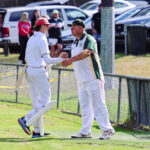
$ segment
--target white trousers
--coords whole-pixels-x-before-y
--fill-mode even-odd
[[[81,110],[82,120],[82,127],[80,131],[80,133],[85,134],[87,134],[92,131],[91,130],[93,124],[94,118],[94,116],[101,130],[104,131],[108,130],[113,128],[109,120],[109,117],[107,108],[105,104],[105,98],[104,85],[103,81],[97,80],[93,80],[95,81],[91,81],[81,84],[78,85],[78,93],[80,106]]]
[[[48,78],[48,74],[46,70],[47,69],[41,68],[34,68],[28,67],[26,71],[26,78],[30,86],[30,95],[32,102],[32,110],[28,112],[29,113],[25,116],[25,120],[28,121],[34,114],[48,103],[51,101],[51,93],[50,86]],[[40,132],[40,127],[38,126],[42,123],[43,125],[43,117],[41,117],[36,121],[35,122],[34,127],[34,131],[36,132]]]

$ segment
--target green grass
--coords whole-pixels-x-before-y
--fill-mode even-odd
[[[77,113],[78,107],[78,98],[75,92],[71,91],[73,92],[66,92],[60,93],[59,108],[62,110],[74,113]],[[113,89],[105,91],[106,97],[106,104],[109,112],[110,118],[113,122],[117,122],[117,115],[118,105],[117,96],[119,96],[115,93],[118,93],[118,88],[113,88]],[[128,100],[123,99],[121,102],[121,112],[123,112],[120,116],[121,122],[119,123],[124,123],[124,121],[128,119]],[[5,100],[15,102],[16,100],[16,96],[15,92],[13,93],[9,93],[6,91],[5,93],[1,92],[0,96],[0,100]],[[30,96],[24,95],[21,93],[19,93],[18,100],[19,103],[31,104]],[[52,95],[52,100],[57,99],[57,97],[56,95]],[[108,97],[110,97],[110,93],[113,98],[113,99],[110,100]]]
[[[2,53],[0,56],[0,62],[5,63],[18,63],[18,60],[19,54],[11,54],[8,56],[4,56]]]
[[[44,119],[45,125],[45,130],[51,133],[51,136],[47,137],[33,139],[29,136],[24,134],[21,128],[17,122],[17,118],[22,116],[26,114],[31,108],[31,106],[23,105],[19,104],[15,104],[4,102],[0,102],[0,150],[7,150],[11,149],[12,150],[53,150],[51,149],[60,150],[101,150],[99,149],[108,150],[146,150],[150,149],[150,142],[149,144],[150,137],[150,133],[146,132],[135,132],[115,127],[116,133],[111,139],[106,141],[102,141],[98,140],[101,133],[98,128],[98,127],[95,121],[92,130],[93,135],[93,139],[71,139],[70,136],[75,133],[78,132],[81,126],[81,119],[80,117],[62,113],[58,110],[52,110],[47,114],[46,114]]]

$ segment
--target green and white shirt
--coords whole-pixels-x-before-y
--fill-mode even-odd
[[[75,39],[72,45],[72,52],[71,50],[72,57],[73,57],[79,54],[86,49],[92,50],[95,53],[90,53],[92,54],[88,57],[84,59],[79,61],[73,62],[73,65],[76,77],[78,83],[81,84],[85,82],[86,82],[98,79],[104,81],[104,78],[100,63],[99,57],[97,51],[97,44],[94,38],[90,35],[86,33],[84,33],[81,38],[80,40]]]

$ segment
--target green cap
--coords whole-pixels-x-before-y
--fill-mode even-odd
[[[56,10],[53,10],[52,14],[58,14],[59,13],[58,10],[54,9]]]
[[[76,20],[71,23],[73,24],[68,24],[69,28],[70,27],[74,25],[76,25],[81,26],[85,28],[85,24],[84,24],[83,20],[79,19],[76,19]]]

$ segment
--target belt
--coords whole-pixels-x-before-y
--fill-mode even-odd
[[[27,69],[29,67],[30,68],[41,69],[42,68],[47,69],[47,66],[27,66]]]

